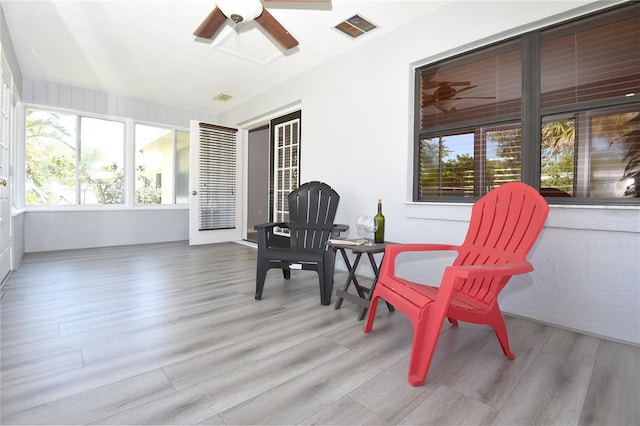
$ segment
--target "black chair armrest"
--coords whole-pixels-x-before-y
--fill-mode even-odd
[[[275,228],[289,228],[289,224],[285,222],[271,222],[255,225],[254,228],[257,232],[258,246],[259,251],[274,248],[290,248],[290,238],[287,236],[279,235],[274,232]]]
[[[267,222],[269,223],[265,223],[254,225],[254,230],[258,231],[270,228],[278,227],[287,228],[289,227],[288,223],[284,222]]]
[[[334,224],[331,231],[331,238],[335,238],[339,236],[341,232],[345,232],[349,230],[349,225],[341,224]]]

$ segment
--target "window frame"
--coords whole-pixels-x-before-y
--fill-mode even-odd
[[[302,110],[297,110],[278,117],[273,119],[269,123],[269,197],[269,221],[288,221],[288,210],[287,195],[300,185],[301,156],[302,114]],[[277,151],[278,153],[276,129],[283,125],[290,125],[297,122],[297,149],[295,155],[295,166],[289,168],[291,171],[295,171],[295,177],[291,176],[290,185],[287,189],[278,184],[279,171],[286,169],[276,170],[278,167]],[[288,230],[283,230],[282,235],[288,235]],[[280,206],[277,205],[279,201],[284,204]]]
[[[465,197],[455,196],[420,196],[421,163],[420,158],[421,141],[426,138],[433,138],[446,132],[450,134],[474,129],[479,130],[485,127],[497,127],[518,121],[522,122],[522,170],[520,180],[536,188],[540,187],[541,167],[541,140],[542,122],[546,117],[573,114],[585,116],[603,111],[609,111],[624,107],[637,106],[640,110],[640,93],[635,96],[586,101],[567,105],[542,108],[539,95],[541,91],[540,74],[540,57],[541,35],[544,31],[557,29],[569,32],[591,27],[594,20],[600,25],[618,21],[628,10],[633,9],[634,17],[640,13],[636,4],[624,4],[611,7],[497,40],[485,40],[465,50],[445,53],[432,60],[412,65],[413,76],[414,112],[413,118],[414,130],[413,140],[412,203],[454,203],[467,204],[474,203],[480,196]],[[522,106],[520,114],[507,114],[492,118],[471,120],[453,124],[436,126],[426,129],[422,128],[421,73],[424,69],[456,59],[471,57],[481,51],[495,48],[519,39],[521,43],[522,55]],[[635,206],[640,205],[640,198],[597,198],[577,197],[559,198],[554,197],[549,199],[555,204],[576,205],[610,205]],[[587,139],[581,144],[590,144]]]
[[[187,190],[185,194],[178,194],[177,186],[178,178],[178,143],[179,141],[178,132],[186,133],[187,141],[189,140],[189,132],[169,126],[148,123],[134,120],[132,124],[133,128],[134,160],[134,194],[133,203],[137,206],[175,205],[189,205],[188,186],[188,175],[187,178]],[[145,175],[139,169],[140,165],[138,155],[140,151],[137,128],[139,126],[164,130],[168,130],[171,134],[171,145],[170,149],[172,158],[170,163],[171,173],[173,177],[173,182],[168,192],[171,202],[149,203],[139,202],[138,200],[140,187],[139,189],[138,185],[141,175]],[[186,201],[179,203],[176,201],[180,195],[184,196]],[[164,199],[163,185],[162,181],[160,187],[161,199]],[[191,156],[187,153],[186,159]],[[161,178],[161,181],[167,180]]]
[[[21,143],[22,147],[21,152],[21,192],[16,199],[21,204],[16,206],[23,208],[27,211],[80,211],[141,210],[172,209],[189,210],[189,202],[178,204],[176,202],[174,181],[174,200],[172,204],[142,204],[136,202],[136,168],[135,152],[136,148],[135,133],[135,124],[172,129],[173,137],[174,164],[178,130],[190,134],[190,129],[175,125],[139,120],[131,118],[96,113],[33,103],[22,103],[21,107],[22,119]],[[30,109],[61,114],[74,115],[77,122],[82,117],[102,120],[124,122],[124,161],[123,165],[124,179],[124,204],[87,204],[59,205],[47,204],[35,205],[26,203],[26,192],[25,188],[26,176],[25,170],[26,164],[26,111]],[[76,186],[76,198],[81,190]]]

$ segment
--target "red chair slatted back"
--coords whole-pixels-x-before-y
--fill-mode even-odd
[[[484,196],[474,204],[467,236],[453,265],[495,265],[525,260],[542,229],[548,214],[549,208],[543,197],[533,188],[520,182],[511,182],[503,185]],[[498,294],[510,279],[506,278],[491,278],[461,281],[455,291],[490,306]]]

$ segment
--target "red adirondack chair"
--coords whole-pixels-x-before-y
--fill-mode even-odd
[[[380,297],[409,317],[413,323],[414,335],[409,370],[409,381],[414,387],[424,384],[445,316],[456,327],[460,321],[490,325],[494,329],[505,356],[512,360],[516,357],[510,352],[505,323],[498,304],[498,295],[513,275],[530,272],[534,267],[525,259],[541,231],[547,217],[549,208],[543,197],[533,188],[523,183],[514,182],[505,184],[489,192],[474,204],[467,235],[462,245],[424,244],[405,244],[387,245],[381,267],[380,274],[373,293],[364,332],[369,333],[372,328],[378,302]],[[439,287],[418,284],[395,275],[395,260],[402,252],[454,250],[459,253],[451,266],[446,267]]]

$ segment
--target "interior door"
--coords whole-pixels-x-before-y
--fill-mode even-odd
[[[10,87],[3,72],[2,77],[2,87],[0,95],[1,100],[0,103],[0,283],[2,283],[9,273],[11,269],[11,241],[10,228],[11,224],[9,176],[9,151],[11,132],[11,124],[13,112],[12,105],[13,101]]]
[[[285,115],[271,121],[271,164],[273,192],[271,220],[278,222],[285,222],[289,221],[288,212],[288,194],[300,185],[299,179],[300,163],[299,165],[301,126],[301,110]],[[275,230],[279,233],[288,234],[288,230]]]
[[[241,158],[243,142],[247,136],[246,130],[195,121],[191,121],[190,126],[191,157],[190,164],[190,192],[189,237],[190,245],[197,245],[242,240],[242,187]]]

